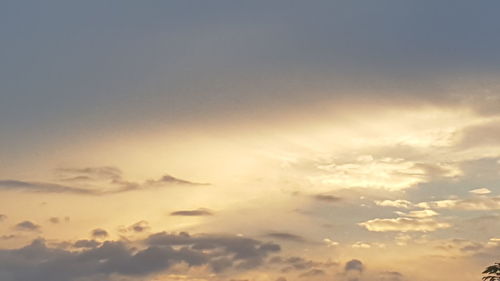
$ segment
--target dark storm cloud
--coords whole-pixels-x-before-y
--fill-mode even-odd
[[[206,183],[198,183],[185,180],[166,175],[157,180],[147,180],[142,183],[131,182],[124,179],[121,170],[115,167],[88,167],[86,168],[68,168],[58,169],[57,172],[63,177],[61,181],[67,182],[71,182],[71,185],[55,183],[14,180],[0,180],[0,191],[5,190],[46,193],[62,193],[86,195],[106,195],[115,194],[139,190],[144,190],[168,186],[182,185],[191,186],[199,186],[210,185]],[[95,187],[98,185],[101,189]]]
[[[212,216],[213,214],[212,210],[201,208],[200,209],[194,210],[181,210],[170,213],[171,216]]]
[[[295,234],[284,232],[271,232],[264,235],[270,238],[274,238],[276,239],[292,241],[297,242],[305,242],[305,239],[301,236]]]
[[[19,223],[15,225],[15,229],[17,230],[26,231],[39,231],[41,227],[38,225],[30,221],[24,221]]]
[[[252,239],[226,235],[190,235],[186,233],[176,234],[157,233],[149,237],[146,241],[146,246],[139,249],[120,241],[106,241],[101,243],[91,240],[81,240],[74,243],[73,247],[79,248],[78,252],[58,248],[48,247],[43,239],[34,240],[30,245],[22,248],[7,250],[0,250],[0,280],[5,281],[37,281],[41,280],[62,281],[73,281],[88,278],[93,278],[104,281],[111,280],[111,275],[131,277],[144,277],[167,270],[172,266],[181,262],[191,266],[209,265],[216,273],[230,268],[237,270],[245,270],[260,265],[265,257],[270,253],[279,251],[279,246],[275,244],[269,244]],[[212,251],[207,251],[207,248],[196,248],[198,243],[210,243]]]

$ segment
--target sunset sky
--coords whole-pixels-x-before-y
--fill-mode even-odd
[[[260,0],[82,1],[4,1],[0,5],[0,281],[480,281],[482,270],[500,259],[500,2],[491,0],[329,1]]]

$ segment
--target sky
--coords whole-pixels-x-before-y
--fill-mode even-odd
[[[403,281],[480,280],[482,269],[500,260],[500,38],[498,34],[500,2],[491,0],[395,1],[321,0],[189,1],[9,1],[0,4],[0,281]]]

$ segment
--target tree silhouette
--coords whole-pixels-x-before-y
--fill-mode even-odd
[[[495,264],[488,267],[483,271],[483,274],[487,274],[487,276],[485,276],[481,279],[484,281],[500,281],[500,263],[495,263]]]

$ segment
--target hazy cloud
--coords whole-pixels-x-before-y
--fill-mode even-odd
[[[57,170],[62,182],[70,182],[71,185],[47,182],[40,182],[16,180],[0,180],[0,191],[5,190],[46,193],[64,193],[88,195],[103,195],[114,194],[138,190],[144,190],[150,188],[161,187],[171,185],[190,185],[195,186],[210,185],[205,183],[198,183],[185,180],[166,175],[157,180],[147,180],[142,183],[131,182],[124,179],[121,170],[115,167],[89,167],[85,168],[62,168]]]

